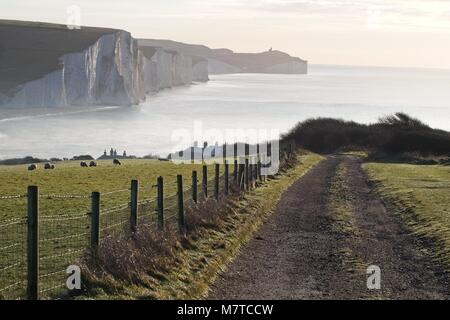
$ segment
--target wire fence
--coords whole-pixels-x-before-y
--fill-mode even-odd
[[[0,223],[0,298],[5,299],[13,299],[25,296],[26,292],[26,280],[27,274],[26,270],[27,266],[26,259],[26,244],[27,220],[24,212],[19,213],[17,218],[5,220]]]
[[[38,270],[36,282],[37,291],[35,295],[42,299],[63,297],[69,293],[66,284],[68,275],[66,271],[68,266],[77,265],[84,256],[92,252],[93,237],[98,231],[98,242],[118,232],[133,232],[133,225],[158,225],[158,202],[163,203],[164,222],[177,223],[180,212],[179,201],[183,203],[196,199],[201,201],[211,197],[222,197],[228,194],[228,187],[238,178],[241,188],[248,177],[244,178],[244,171],[230,164],[227,178],[224,173],[224,166],[216,166],[204,166],[203,172],[199,172],[196,181],[191,177],[182,177],[180,182],[172,178],[166,179],[161,186],[165,192],[160,192],[158,185],[144,184],[133,190],[133,182],[130,188],[107,191],[99,194],[98,226],[94,225],[93,213],[94,201],[93,195],[71,194],[36,194],[40,204],[35,207],[39,225],[36,229],[38,254],[36,263],[30,260],[30,234],[33,230],[28,220],[30,216],[30,195],[16,195],[0,196],[0,205],[7,202],[14,202],[3,207],[9,208],[22,208],[15,214],[16,218],[0,220],[0,299],[22,299],[30,296],[30,270]],[[248,173],[250,181],[256,181],[258,174],[255,166],[249,166]],[[182,196],[177,190],[182,182]],[[76,208],[76,210],[64,210],[60,208]],[[158,199],[159,194],[163,194],[163,199]],[[239,170],[239,177],[235,176]]]

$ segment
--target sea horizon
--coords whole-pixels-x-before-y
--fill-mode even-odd
[[[0,159],[30,156],[46,158],[55,157],[59,158],[87,154],[97,157],[106,149],[113,147],[137,156],[144,156],[151,153],[163,156],[174,151],[175,144],[171,139],[171,132],[180,129],[193,131],[194,121],[202,121],[204,128],[224,130],[231,129],[255,129],[278,130],[280,134],[285,133],[297,123],[308,118],[328,117],[373,124],[380,117],[397,112],[405,112],[438,129],[450,130],[448,115],[450,96],[446,89],[450,76],[450,70],[440,69],[405,68],[311,64],[307,75],[242,74],[210,75],[210,82],[163,90],[156,94],[147,97],[146,101],[132,107],[96,106],[45,108],[40,110],[24,109],[25,113],[10,114],[2,119],[0,110]],[[248,123],[249,119],[257,119],[258,123]],[[129,131],[123,127],[131,126]]]

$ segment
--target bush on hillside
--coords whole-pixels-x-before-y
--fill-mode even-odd
[[[324,118],[309,119],[298,124],[287,134],[282,139],[293,139],[296,144],[313,151],[321,153],[330,153],[350,148],[349,147],[377,152],[382,152],[391,154],[395,154],[405,152],[416,152],[422,155],[443,155],[450,154],[450,133],[442,130],[433,129],[420,121],[403,113],[396,113],[396,114],[380,118],[377,123],[369,125],[359,124],[352,121],[345,121],[340,119]]]

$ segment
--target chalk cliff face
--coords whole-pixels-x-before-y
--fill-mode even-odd
[[[208,73],[208,63],[206,59],[197,59],[172,50],[164,50],[163,48],[140,45],[140,50],[144,56],[144,69],[143,69],[145,88],[146,93],[153,93],[163,89],[179,86],[189,85],[194,81],[205,82],[209,80]]]
[[[211,74],[224,74],[237,73],[241,72],[241,69],[237,67],[224,62],[219,60],[210,58],[209,60],[208,58],[208,72]]]
[[[136,104],[145,99],[145,81],[143,69],[144,57],[138,49],[137,41],[133,39],[129,33],[124,31],[120,31],[102,36],[95,43],[82,52],[66,54],[59,58],[61,68],[48,74],[41,78],[19,85],[7,104],[9,106],[22,106],[49,107],[79,105],[129,105]]]
[[[209,64],[208,60],[204,59],[197,59],[197,61],[193,61],[192,72],[193,81],[204,82],[210,81],[209,80],[209,70],[208,66]]]
[[[152,40],[144,39],[140,39],[138,43],[146,58],[154,62],[155,65],[159,66],[157,73],[159,78],[163,79],[157,89],[169,88],[175,86],[189,85],[193,82],[204,82],[209,81],[208,63],[208,59],[180,51],[160,46],[154,46]]]
[[[15,62],[20,69],[14,84],[7,80],[12,76],[0,75],[0,107],[5,106],[9,108],[34,107],[55,107],[97,105],[135,105],[146,99],[146,94],[157,92],[162,89],[185,85],[189,85],[194,81],[208,81],[208,63],[206,59],[192,57],[177,51],[154,47],[141,47],[136,40],[127,31],[108,29],[91,29],[74,33],[57,25],[48,25],[40,27],[33,24],[24,26],[9,22],[4,27],[0,21],[0,40],[9,39],[10,33],[18,30],[28,37],[41,37],[37,42],[28,44],[30,51],[37,49],[42,52],[37,44],[46,41],[45,46],[54,48],[50,55],[43,53],[38,57],[32,54],[27,58]],[[78,37],[77,48],[68,48],[74,36]],[[11,67],[8,61],[1,60],[3,47],[0,46],[0,64]],[[56,35],[62,38],[56,44],[50,39]],[[22,64],[34,58],[37,62],[27,65]],[[65,48],[65,53],[60,56],[56,53]],[[16,47],[15,43],[7,43],[12,48]],[[45,67],[37,68],[43,62]]]

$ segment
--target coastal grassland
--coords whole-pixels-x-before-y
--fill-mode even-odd
[[[10,166],[0,166],[0,299],[5,298],[23,298],[26,278],[26,210],[27,206],[25,194],[29,185],[38,185],[41,196],[39,203],[40,224],[39,231],[40,283],[41,297],[58,294],[57,290],[62,287],[65,276],[65,267],[77,261],[86,250],[90,237],[90,195],[93,190],[101,192],[100,238],[107,236],[110,231],[121,230],[129,221],[130,182],[133,178],[139,180],[139,201],[143,203],[139,207],[140,221],[152,222],[155,218],[154,212],[156,205],[155,199],[157,190],[154,186],[159,175],[164,177],[164,193],[166,201],[167,214],[173,214],[175,210],[176,174],[183,174],[183,186],[185,190],[191,188],[191,172],[196,169],[201,180],[202,167],[198,164],[177,164],[155,160],[122,160],[122,166],[114,166],[111,161],[97,161],[97,167],[81,168],[78,161],[57,162],[55,170],[44,170],[41,163],[36,171],[28,171],[26,165]],[[208,180],[214,179],[214,165],[208,165]],[[1,199],[4,196],[21,195],[21,198]],[[186,197],[190,196],[186,190]],[[208,183],[211,189],[212,183]]]
[[[171,251],[172,256],[162,262],[163,268],[155,268],[154,264],[150,264],[142,270],[138,280],[116,279],[109,274],[102,273],[98,276],[94,273],[90,273],[88,281],[89,290],[88,295],[79,298],[112,299],[198,299],[207,297],[209,288],[217,276],[238,253],[240,249],[252,236],[259,227],[274,210],[283,192],[299,178],[323,159],[323,157],[312,153],[305,153],[297,157],[298,161],[295,166],[261,184],[260,187],[234,198],[228,203],[227,212],[223,213],[222,221],[211,226],[205,225],[196,232],[181,240]],[[131,252],[133,257],[140,255]],[[213,213],[208,209],[206,213]]]
[[[93,190],[103,193],[124,190],[109,196],[102,197],[102,207],[107,208],[128,203],[130,195],[128,191],[132,178],[140,181],[139,199],[153,198],[157,195],[154,186],[158,176],[164,176],[165,194],[173,194],[176,190],[176,174],[183,174],[183,185],[187,188],[191,186],[191,170],[197,170],[199,179],[201,175],[201,164],[176,164],[169,162],[154,160],[131,159],[123,160],[121,166],[117,166],[106,160],[97,162],[98,167],[86,168],[80,167],[79,161],[71,161],[57,162],[55,170],[43,170],[43,164],[38,165],[38,169],[34,171],[28,171],[26,165],[8,166],[0,166],[0,196],[17,195],[26,195],[28,185],[38,185],[40,194],[50,196],[41,198],[40,205],[40,213],[54,215],[58,214],[83,213],[89,210],[90,200],[81,198],[66,198],[50,197],[54,195],[74,195],[89,196]],[[14,218],[25,214],[26,206],[26,198],[1,201],[0,222],[4,219]],[[208,179],[214,179],[214,165],[208,165]]]
[[[423,250],[427,251],[439,264],[444,266],[447,272],[450,272],[450,167],[437,165],[422,165],[375,163],[367,163],[362,166],[376,186],[378,192],[386,202],[390,206],[397,212],[410,230],[423,243]]]

